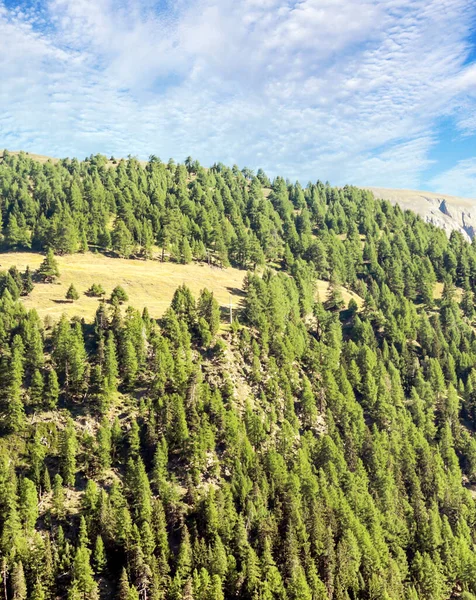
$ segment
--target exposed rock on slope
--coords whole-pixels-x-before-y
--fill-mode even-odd
[[[471,199],[423,191],[404,190],[368,187],[374,194],[376,198],[381,198],[389,201],[393,204],[399,204],[403,210],[409,209],[419,214],[428,222],[443,228],[449,235],[452,230],[458,230],[468,239],[472,239],[476,233],[476,199]]]

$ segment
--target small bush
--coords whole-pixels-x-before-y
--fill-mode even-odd
[[[112,292],[111,295],[110,300],[112,304],[117,304],[115,303],[121,304],[124,302],[128,301],[128,296],[124,289],[120,286],[116,286]]]
[[[100,297],[104,295],[105,295],[105,291],[103,287],[99,284],[94,283],[91,286],[87,291],[86,294],[89,296],[96,297]]]
[[[74,301],[78,299],[79,297],[79,295],[76,289],[73,284],[71,284],[67,291],[66,295],[66,299]]]

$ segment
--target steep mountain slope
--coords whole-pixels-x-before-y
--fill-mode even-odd
[[[374,194],[376,198],[380,198],[399,205],[404,210],[411,210],[422,216],[426,221],[444,229],[448,235],[454,230],[461,232],[468,239],[472,239],[476,232],[476,199],[470,199],[432,192],[368,187]]]
[[[448,238],[442,230],[355,187],[335,188],[318,181],[305,187],[219,165],[206,169],[189,159],[183,166],[152,159],[145,166],[132,159],[109,165],[104,157],[44,164],[8,153],[0,166],[0,204],[2,223],[0,290],[0,576],[5,600],[476,600],[476,310],[476,248],[457,233]],[[73,285],[81,295],[90,283],[128,286],[132,307],[121,292],[106,300],[70,296],[79,311],[46,324],[38,314]],[[224,276],[215,291],[226,298],[226,274],[243,282],[232,324],[207,286],[214,271]],[[159,271],[165,275],[164,290],[154,288]],[[190,287],[179,283],[180,272],[191,274]],[[169,296],[170,308],[153,303]]]

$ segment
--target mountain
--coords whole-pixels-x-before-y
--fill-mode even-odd
[[[145,165],[132,158],[113,162],[98,154],[85,160],[38,161],[6,152],[0,165],[1,266],[0,277],[0,575],[5,600],[372,600],[476,600],[476,248],[459,232],[448,237],[443,230],[356,187],[337,188],[319,181],[305,186],[219,164],[206,169],[190,158],[181,164],[152,157]]]
[[[417,213],[427,221],[445,230],[448,235],[454,230],[461,232],[470,241],[476,234],[476,199],[471,199],[431,192],[367,187],[377,197],[397,204],[404,210],[410,210]]]

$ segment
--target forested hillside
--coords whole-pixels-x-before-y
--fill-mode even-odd
[[[6,152],[0,165],[0,194],[4,250],[43,250],[46,259],[37,270],[12,268],[0,274],[0,579],[5,600],[101,599],[138,600],[435,600],[476,598],[476,334],[475,325],[476,248],[455,231],[450,235],[354,186],[340,189],[318,182],[305,186],[218,164],[207,170],[190,159],[181,166],[152,157],[144,166],[134,159],[116,161],[100,156],[45,164]],[[162,318],[157,320],[131,306],[121,286],[106,295],[99,280],[87,293],[98,299],[95,321],[78,318],[44,322],[21,302],[38,285],[52,285],[62,275],[53,256],[89,250],[112,256],[193,264],[206,262],[226,269],[229,265],[246,270],[241,303],[229,325],[213,294],[205,289],[195,296],[182,284]],[[343,302],[340,285],[356,293],[364,302]],[[317,279],[331,282],[327,296],[317,294]],[[75,302],[80,281],[68,288],[68,301]]]

